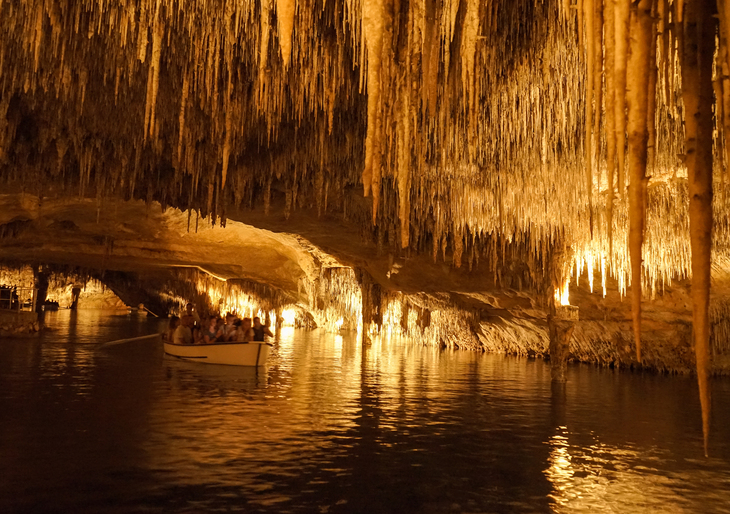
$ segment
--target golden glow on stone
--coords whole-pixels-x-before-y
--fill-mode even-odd
[[[282,318],[283,326],[294,326],[296,318],[296,311],[293,309],[284,309],[281,314]]]
[[[570,278],[568,278],[565,283],[563,287],[555,290],[555,299],[558,304],[563,306],[570,305],[569,296],[569,292]]]

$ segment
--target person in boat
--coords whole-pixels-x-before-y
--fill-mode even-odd
[[[173,315],[170,319],[169,323],[168,328],[165,333],[164,336],[165,341],[170,343],[174,342],[174,335],[176,330],[180,323],[180,317]]]
[[[191,316],[193,317],[194,325],[198,326],[199,328],[201,325],[201,319],[197,312],[195,310],[193,303],[188,303],[187,302],[185,315]]]
[[[202,339],[199,344],[212,344],[220,341],[222,334],[218,328],[217,329],[218,319],[215,317],[211,316],[209,320],[207,326],[202,332]]]
[[[239,342],[250,342],[254,340],[254,332],[252,328],[252,323],[251,318],[244,318],[238,331],[236,340]]]
[[[268,326],[262,325],[259,317],[254,317],[253,321],[253,325],[252,329],[254,333],[253,341],[265,341],[265,336],[273,337],[274,335],[270,330]]]
[[[189,345],[194,343],[192,329],[194,322],[194,318],[189,315],[184,315],[180,320],[179,325],[175,331],[173,340],[174,344]]]
[[[226,314],[224,329],[223,340],[228,341],[235,341],[236,337],[236,333],[240,324],[237,327],[236,322],[238,319],[234,314],[230,313]]]
[[[219,338],[223,339],[225,334],[225,321],[224,319],[220,317],[216,317],[216,329],[219,335]]]

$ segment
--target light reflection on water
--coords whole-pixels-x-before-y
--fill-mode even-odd
[[[622,373],[572,365],[567,386],[551,386],[549,369],[543,362],[421,347],[393,339],[377,340],[363,349],[352,334],[333,335],[284,329],[264,370],[182,362],[163,355],[159,342],[142,341],[101,348],[100,343],[161,331],[165,322],[128,314],[59,311],[47,319],[54,329],[38,340],[0,341],[0,512],[206,512],[210,511],[351,513],[424,512],[572,512],[595,511],[638,512],[730,512],[730,388],[726,380],[715,381],[712,459],[703,459],[696,385],[693,378]]]

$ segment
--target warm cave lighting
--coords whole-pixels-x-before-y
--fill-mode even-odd
[[[591,293],[593,292],[593,288],[594,276],[593,267],[594,261],[593,254],[589,253],[586,256],[586,261],[588,274],[589,288]],[[567,292],[567,286],[566,289]]]
[[[344,323],[344,319],[341,317],[335,322],[334,326],[337,331],[341,330],[342,327]]]
[[[293,309],[284,309],[281,314],[282,320],[282,326],[294,326],[296,318],[296,311]]]
[[[570,305],[569,298],[569,280],[567,280],[563,288],[556,288],[555,293],[555,299],[559,304],[563,306]]]

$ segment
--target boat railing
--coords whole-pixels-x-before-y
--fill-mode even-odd
[[[0,309],[5,310],[11,310],[19,312],[24,311],[31,312],[35,311],[35,307],[37,292],[37,288],[19,287],[9,287],[5,286],[0,288]]]

